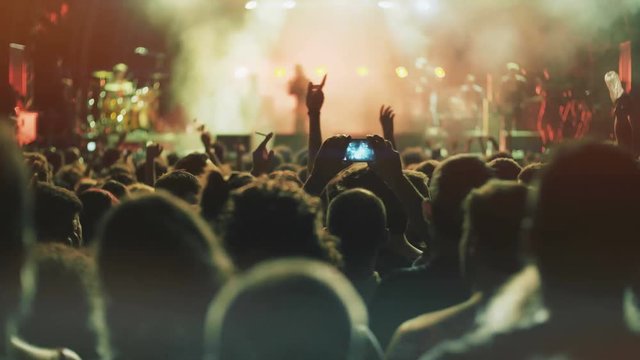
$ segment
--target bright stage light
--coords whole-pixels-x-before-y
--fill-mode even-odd
[[[415,8],[418,12],[425,13],[430,12],[428,11],[432,10],[432,6],[431,1],[427,0],[417,0],[415,4]]]
[[[245,67],[239,67],[235,69],[234,74],[235,78],[240,79],[246,78],[248,76],[249,72],[249,70]]]
[[[279,78],[282,78],[286,76],[286,69],[283,67],[277,67],[274,71],[274,75]]]
[[[258,2],[256,1],[248,1],[245,5],[245,9],[250,10],[256,9],[258,5]]]
[[[357,75],[363,77],[364,77],[368,76],[369,72],[369,70],[368,68],[364,66],[361,66],[356,69],[356,71]]]
[[[315,73],[319,76],[325,76],[323,75],[327,74],[327,70],[325,66],[320,66],[315,69]]]
[[[292,9],[296,7],[296,1],[292,0],[286,0],[288,1],[284,1],[282,5],[284,9]]]
[[[385,1],[378,1],[378,6],[383,9],[389,9],[394,7],[395,5],[396,4],[392,1],[388,1],[389,0]]]
[[[409,74],[407,69],[404,66],[400,66],[395,69],[396,75],[400,78],[406,78]]]
[[[138,55],[145,56],[149,54],[149,50],[147,48],[143,47],[137,47],[134,51],[134,53]]]
[[[436,77],[441,79],[445,77],[446,75],[446,74],[445,70],[441,67],[437,67],[434,69],[434,73]]]

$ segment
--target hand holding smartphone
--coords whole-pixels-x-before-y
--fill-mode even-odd
[[[375,153],[368,139],[352,139],[349,143],[346,150],[345,155],[343,160],[350,162],[364,162],[369,163],[375,161]]]

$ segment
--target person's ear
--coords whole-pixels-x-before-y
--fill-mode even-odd
[[[429,223],[432,221],[433,217],[432,211],[432,207],[431,203],[429,199],[425,199],[422,204],[423,219]]]

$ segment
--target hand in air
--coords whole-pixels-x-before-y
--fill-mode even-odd
[[[269,172],[270,165],[274,156],[273,150],[267,150],[267,144],[272,138],[274,134],[273,132],[270,132],[260,144],[254,151],[252,155],[253,159],[253,167],[251,173],[255,176],[259,176],[265,174]]]
[[[376,160],[368,165],[385,183],[391,186],[403,177],[402,165],[399,153],[394,149],[390,141],[384,139],[377,135],[371,135],[367,137],[374,151]]]
[[[313,176],[317,176],[327,181],[331,179],[347,166],[349,165],[344,159],[345,153],[349,143],[351,141],[351,137],[346,135],[339,135],[327,138],[321,146],[315,161],[312,173]]]
[[[325,85],[326,81],[327,75],[325,74],[322,81],[320,85],[315,85],[309,82],[307,92],[306,103],[309,113],[319,113],[323,105],[324,101],[324,96],[323,89]]]
[[[390,141],[393,137],[394,131],[394,127],[395,113],[391,106],[385,107],[383,104],[380,110],[379,120],[383,131],[384,138]]]
[[[162,153],[163,152],[163,148],[160,144],[156,143],[151,143],[147,145],[146,150],[146,154],[148,159],[155,159],[159,157]]]

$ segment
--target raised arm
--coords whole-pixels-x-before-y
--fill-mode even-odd
[[[271,132],[265,138],[255,150],[254,150],[252,158],[253,158],[253,163],[252,167],[251,174],[257,177],[268,173],[270,165],[274,156],[273,150],[270,151],[266,149],[267,144],[272,138],[275,133]]]
[[[203,145],[205,152],[211,161],[216,167],[220,168],[223,164],[221,160],[217,156],[213,148],[212,139],[212,134],[208,131],[204,130],[201,134],[201,141]]]
[[[155,161],[161,154],[164,148],[159,144],[155,143],[147,144],[146,151],[145,176],[144,183],[148,185],[153,187],[155,185],[156,177],[156,172]]]
[[[345,135],[329,137],[322,145],[318,152],[315,165],[309,175],[307,181],[304,186],[305,191],[310,194],[316,196],[320,196],[329,182],[343,169],[350,164],[343,161],[345,152],[352,137]]]
[[[314,85],[309,81],[306,100],[306,104],[308,109],[309,121],[308,155],[308,172],[311,174],[317,154],[322,144],[322,137],[320,123],[320,112],[324,102],[324,96],[323,89],[326,82],[326,75],[325,75],[320,85]]]
[[[411,183],[407,177],[403,174],[402,166],[399,153],[393,149],[391,142],[376,135],[367,136],[374,150],[376,158],[375,162],[368,164],[372,169],[389,187],[400,201],[410,221],[420,229],[421,237],[426,238],[428,234],[421,234],[428,231],[428,226],[423,216],[422,205],[425,199]]]
[[[397,149],[395,138],[394,127],[395,113],[391,106],[385,107],[383,104],[380,110],[379,120],[383,131],[383,139],[390,141],[394,149]]]

